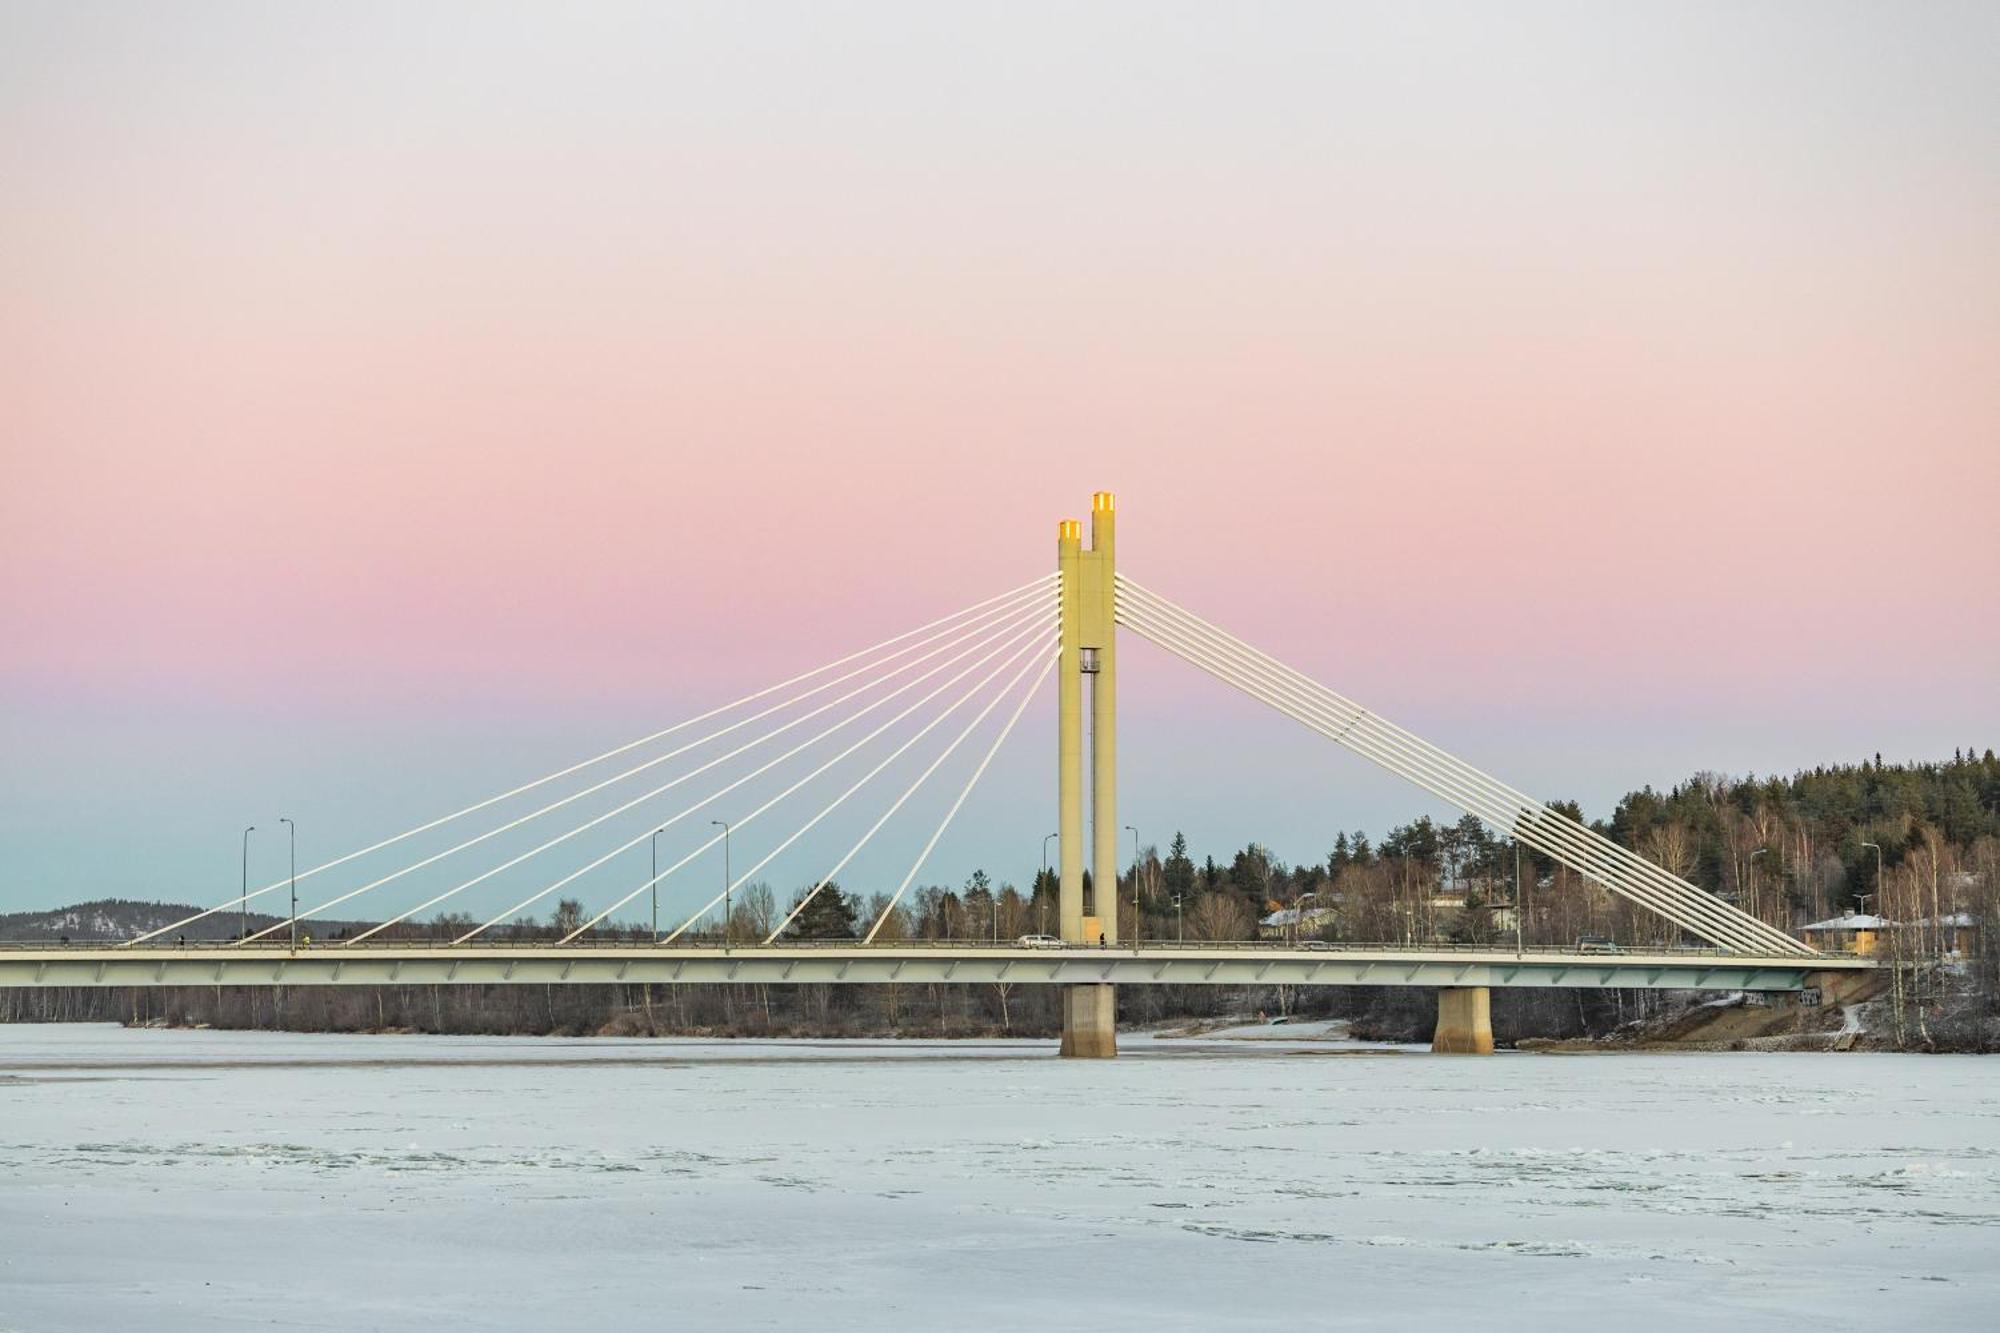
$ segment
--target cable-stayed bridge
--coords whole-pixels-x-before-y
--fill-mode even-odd
[[[1826,956],[1368,710],[1116,570],[1113,497],[1093,496],[1090,543],[1076,519],[1059,524],[1056,571],[607,751],[261,886],[119,946],[0,948],[0,985],[231,985],[657,982],[817,983],[920,982],[1063,985],[1065,1055],[1112,1055],[1116,984],[1373,984],[1441,986],[1439,1049],[1490,1050],[1490,986],[1686,987],[1786,991],[1833,984],[1871,964]],[[1129,631],[1660,918],[1675,942],[1629,952],[1450,946],[1203,943],[1119,940],[1116,709],[1118,631]],[[1057,937],[943,944],[899,939],[899,908],[1036,695],[1054,676],[1057,694]],[[816,900],[871,852],[878,875],[884,828],[910,825],[925,810],[924,839],[848,940],[803,938]],[[738,908],[774,861],[818,856],[808,892],[745,939]],[[555,939],[527,941],[517,923],[588,882],[595,911],[564,918]],[[660,918],[660,899],[720,860],[720,886],[690,911]],[[372,922],[337,940],[310,940],[306,923],[334,912]],[[286,916],[252,932],[248,912],[285,893]],[[232,940],[187,943],[231,914],[246,924]],[[619,926],[644,908],[649,927]]]

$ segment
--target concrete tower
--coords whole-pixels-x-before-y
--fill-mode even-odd
[[[1059,910],[1061,938],[1074,947],[1104,947],[1117,942],[1118,825],[1116,791],[1115,518],[1113,494],[1099,491],[1092,497],[1091,544],[1085,549],[1079,520],[1062,520],[1058,535],[1062,635],[1059,668]],[[1062,1055],[1106,1058],[1115,1054],[1115,993],[1112,985],[1074,985],[1065,990]],[[1087,899],[1084,890],[1084,692],[1087,679],[1091,701],[1089,739],[1092,892]]]

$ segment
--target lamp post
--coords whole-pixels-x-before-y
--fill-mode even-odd
[[[1292,924],[1293,942],[1295,948],[1305,933],[1304,913],[1308,900],[1317,899],[1317,892],[1306,892],[1295,897],[1293,904],[1293,920]]]
[[[1272,883],[1271,862],[1268,849],[1260,846],[1257,849],[1260,855],[1262,871],[1263,899],[1267,905],[1273,902],[1271,887]]]
[[[286,817],[281,817],[280,822],[288,827],[290,850],[290,948],[296,952],[298,942],[298,929],[296,881],[296,827],[294,821]]]
[[[650,847],[650,863],[651,877],[649,884],[651,895],[651,926],[652,938],[655,945],[659,944],[657,888],[657,837],[665,830],[663,826],[654,830],[649,839]]]
[[[730,853],[729,849],[730,825],[728,821],[718,819],[709,821],[712,826],[719,826],[723,828],[724,869],[722,943],[724,951],[728,952],[729,944],[730,914]]]
[[[1879,903],[1882,896],[1883,881],[1882,847],[1877,843],[1865,841],[1859,844],[1863,848],[1871,848],[1876,851],[1877,873],[1874,886],[1876,892],[1871,896],[1876,897]]]
[[[1876,851],[1877,871],[1874,894],[1863,896],[1861,900],[1865,908],[1867,897],[1874,897],[1877,902],[1877,916],[1878,924],[1876,936],[1877,948],[1886,940],[1886,933],[1882,928],[1886,923],[1885,913],[1886,903],[1883,881],[1883,855],[1881,846],[1877,843],[1864,841],[1859,845],[1863,848],[1871,848]],[[1855,937],[1858,942],[1859,936],[1858,929]]]
[[[1042,839],[1042,872],[1037,887],[1046,886],[1049,874],[1048,865],[1048,850],[1050,841],[1059,837],[1060,833],[1051,833]],[[1046,912],[1048,895],[1040,894],[1038,908],[1038,930],[1046,935]]]
[[[1746,862],[1746,893],[1748,909],[1753,915],[1757,915],[1757,903],[1755,895],[1754,865],[1756,858],[1767,853],[1768,849],[1761,847],[1751,852]]]
[[[1132,873],[1134,892],[1134,922],[1132,936],[1132,948],[1137,949],[1141,941],[1142,934],[1140,894],[1139,834],[1137,828],[1128,824],[1123,827],[1132,834],[1133,853],[1132,858]]]
[[[1521,871],[1521,855],[1519,842],[1514,843],[1516,935],[1517,958],[1523,954],[1524,926],[1526,907],[1523,897],[1523,883]]]
[[[1176,913],[1177,935],[1177,942],[1184,943],[1184,928],[1182,912],[1183,897],[1178,893],[1174,896],[1173,903]]]
[[[248,826],[243,830],[242,841],[242,863],[241,896],[239,902],[239,942],[247,938],[247,851],[250,832],[255,832],[255,826]]]

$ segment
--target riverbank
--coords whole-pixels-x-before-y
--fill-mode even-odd
[[[1712,998],[1665,1014],[1628,1023],[1611,1032],[1588,1038],[1526,1039],[1516,1042],[1517,1049],[1543,1051],[1624,1051],[1923,1052],[1943,1054],[1982,1054],[2000,1051],[2000,1023],[1948,1014],[1897,1014],[1894,997],[1880,994],[1841,1006],[1808,1006],[1791,996],[1740,993]]]

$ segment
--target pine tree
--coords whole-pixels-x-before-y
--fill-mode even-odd
[[[1330,879],[1337,881],[1342,870],[1353,862],[1348,836],[1344,830],[1337,834],[1335,845],[1327,860],[1328,874]]]
[[[851,939],[856,937],[857,907],[852,899],[840,890],[836,884],[828,882],[806,905],[793,921],[787,933],[797,939]]]
[[[1162,884],[1168,894],[1185,897],[1193,891],[1196,873],[1195,867],[1188,855],[1187,841],[1181,832],[1177,831],[1170,845],[1169,855],[1162,867]]]

